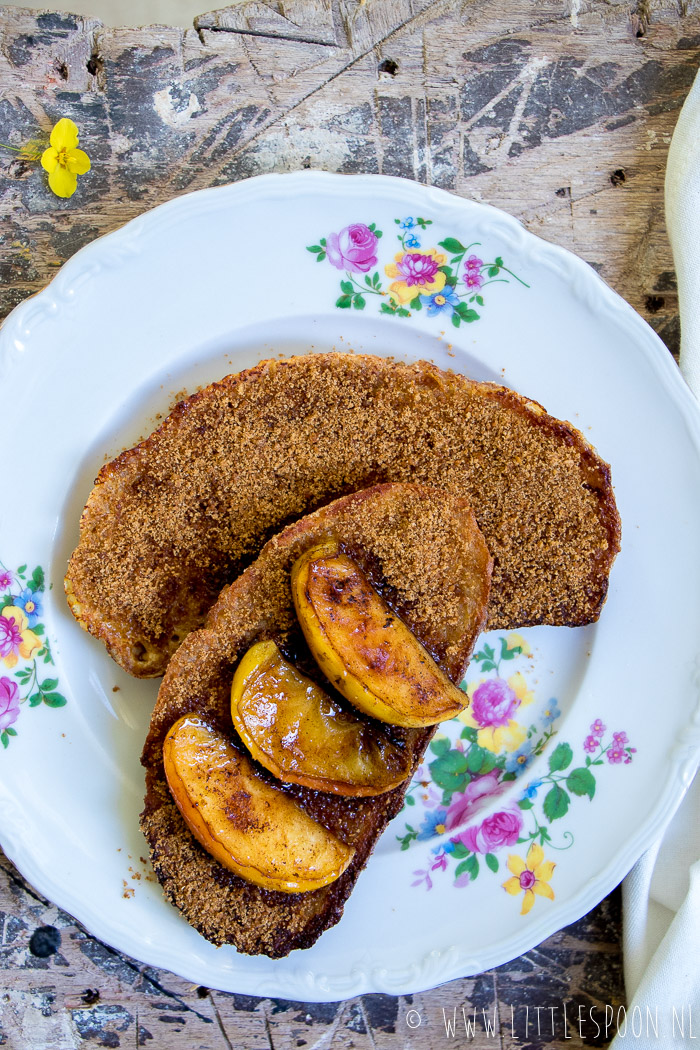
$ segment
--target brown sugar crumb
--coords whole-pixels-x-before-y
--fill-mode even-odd
[[[386,481],[427,483],[468,497],[495,562],[488,627],[505,630],[539,623],[574,626],[596,620],[605,597],[610,566],[619,546],[619,523],[608,468],[576,429],[547,415],[539,405],[502,387],[471,381],[422,361],[409,365],[367,355],[327,353],[267,362],[213,384],[179,404],[155,433],[102,469],[81,521],[80,543],[72,556],[65,583],[69,604],[81,624],[104,641],[114,659],[136,677],[159,676],[188,632],[200,626],[219,591],[250,563],[266,540],[283,525],[345,493]]]
[[[128,886],[127,880],[122,880],[123,888],[122,897],[125,899],[129,899],[134,897],[135,892],[134,888]]]

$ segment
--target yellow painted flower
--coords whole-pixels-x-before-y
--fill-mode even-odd
[[[524,676],[521,672],[516,672],[507,679],[508,684],[515,694],[519,701],[519,707],[526,707],[534,700],[534,694],[532,690],[528,689]]]
[[[506,636],[506,647],[509,651],[516,648],[520,648],[522,655],[529,656],[533,654],[530,646],[520,633],[514,631],[508,633]]]
[[[536,895],[543,896],[553,901],[555,895],[549,884],[556,864],[550,861],[545,861],[543,850],[537,843],[533,842],[529,848],[525,861],[519,855],[508,855],[507,867],[512,873],[512,877],[502,884],[504,889],[511,895],[516,895],[524,890],[524,897],[521,910],[522,915],[527,914],[532,908]]]
[[[395,262],[385,266],[385,272],[388,277],[399,278],[388,287],[393,297],[404,305],[420,295],[430,295],[443,290],[447,276],[438,268],[446,263],[446,256],[433,249],[427,250],[403,251],[395,255]]]
[[[477,734],[477,742],[479,746],[494,753],[500,753],[504,751],[510,753],[517,751],[524,742],[527,736],[526,728],[512,719],[506,726],[488,727],[479,730]]]
[[[28,620],[23,610],[16,606],[8,606],[3,609],[0,617],[3,621],[0,625],[0,658],[7,668],[11,668],[16,665],[20,656],[24,659],[31,659],[42,646],[42,641],[28,627]]]
[[[48,173],[48,181],[51,189],[58,197],[67,198],[74,193],[77,186],[77,175],[90,171],[90,159],[84,151],[77,148],[79,139],[78,130],[74,122],[68,118],[61,118],[53,128],[50,138],[50,146],[44,152],[41,158],[41,164]]]

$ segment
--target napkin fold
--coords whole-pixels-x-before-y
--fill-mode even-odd
[[[621,1050],[632,1045],[639,1050],[669,1050],[678,1047],[700,1046],[700,775],[694,781],[661,838],[642,856],[623,883],[623,952],[627,1003],[625,1031],[620,1024],[610,1050]],[[669,149],[665,186],[666,222],[676,267],[681,325],[681,372],[695,395],[700,398],[700,77],[699,73],[684,104]]]

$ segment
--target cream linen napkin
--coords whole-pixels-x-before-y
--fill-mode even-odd
[[[622,1016],[611,1050],[620,1050],[631,1045],[640,1050],[667,1050],[678,1047],[700,1047],[700,775],[695,780],[661,839],[641,858],[623,883],[623,942],[625,981],[628,1000],[626,1032]],[[681,371],[694,394],[700,398],[700,78],[698,74],[680,115],[669,151],[665,186],[667,227],[676,265],[681,323]]]

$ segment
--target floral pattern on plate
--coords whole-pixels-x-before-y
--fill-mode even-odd
[[[17,736],[16,724],[21,711],[21,705],[27,702],[30,708],[44,704],[55,709],[66,704],[66,698],[57,691],[58,679],[41,677],[42,666],[54,663],[42,618],[45,583],[45,575],[41,566],[37,566],[28,578],[25,564],[12,573],[0,561],[0,744],[7,749],[12,737]]]
[[[346,272],[340,283],[341,294],[334,305],[342,309],[365,309],[367,296],[376,295],[382,299],[380,313],[408,317],[424,308],[428,317],[444,315],[455,327],[478,320],[485,303],[482,289],[494,283],[509,283],[512,278],[528,289],[527,284],[504,264],[502,257],[497,256],[491,261],[484,261],[476,252],[482,247],[477,240],[466,246],[456,237],[447,237],[435,246],[425,247],[425,236],[433,220],[407,217],[394,220],[399,229],[397,236],[400,248],[393,260],[384,265],[384,274],[392,282],[384,289],[378,266],[379,242],[384,233],[374,224],[353,223],[307,247],[319,263],[327,259],[335,268]]]
[[[528,782],[518,796],[479,821],[477,814],[485,804],[503,794],[545,749],[556,733],[554,724],[561,715],[556,699],[550,699],[530,718],[526,709],[536,699],[521,669],[507,675],[516,662],[532,655],[525,638],[515,632],[498,637],[497,648],[485,643],[472,659],[482,675],[465,681],[462,687],[470,697],[470,705],[458,717],[442,727],[430,744],[431,756],[419,768],[407,792],[403,812],[406,818],[412,807],[421,806],[420,818],[405,822],[405,833],[396,837],[404,851],[413,844],[439,839],[428,854],[426,867],[414,870],[412,885],[432,889],[436,877],[449,870],[456,888],[467,886],[477,878],[483,866],[497,874],[503,861],[510,875],[501,885],[512,896],[522,895],[521,914],[528,914],[538,896],[555,899],[551,883],[556,865],[544,852],[566,850],[572,846],[575,836],[567,829],[558,836],[549,832],[553,823],[566,817],[574,798],[595,797],[597,766],[629,764],[635,752],[625,731],[615,731],[606,739],[607,727],[597,718],[579,748],[576,763],[574,747],[561,741],[550,749],[546,774]],[[525,853],[506,852],[517,846],[525,847]]]

